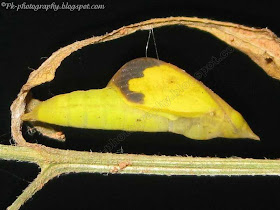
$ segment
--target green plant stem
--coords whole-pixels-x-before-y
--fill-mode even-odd
[[[280,160],[258,159],[224,158],[196,157],[143,155],[123,154],[102,153],[88,152],[83,152],[68,150],[63,150],[51,148],[36,144],[27,144],[24,146],[0,145],[0,159],[11,160],[35,163],[40,166],[41,172],[38,176],[22,193],[8,209],[18,209],[30,198],[46,184],[51,179],[62,174],[86,172],[89,173],[102,173],[106,174],[110,173],[131,174],[176,175],[229,175],[227,176],[236,175],[280,175]]]
[[[30,162],[38,164],[41,167],[47,165],[59,165],[60,167],[61,173],[78,172],[118,173],[139,174],[177,175],[280,175],[280,160],[258,159],[224,158],[198,157],[168,156],[121,154],[87,152],[83,152],[67,150],[61,150],[38,145],[35,147],[20,147],[0,145],[0,158],[7,160],[14,160]]]
[[[13,210],[18,209],[28,200],[48,182],[48,181],[56,176],[60,175],[58,174],[52,173],[52,170],[48,170],[46,169],[50,167],[45,167],[47,168],[42,169],[41,173],[37,176],[35,180],[25,189],[21,195],[17,197],[17,198],[13,203],[13,204],[6,209],[10,210]]]

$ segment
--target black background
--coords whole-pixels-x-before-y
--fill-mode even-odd
[[[72,11],[63,10],[55,11],[7,10],[0,7],[0,22],[1,76],[0,89],[1,93],[0,114],[0,143],[9,145],[10,135],[10,118],[9,107],[32,70],[38,68],[43,61],[59,48],[85,38],[104,34],[125,25],[156,17],[181,16],[194,16],[238,23],[255,27],[267,27],[280,36],[279,15],[278,8],[271,2],[242,1],[242,3],[234,2],[171,1],[167,2],[133,2],[127,3],[94,1],[93,4],[105,4],[105,10],[93,10]],[[114,208],[133,209],[152,208],[179,209],[279,209],[279,177],[207,177],[183,176],[171,177],[127,175],[72,174],[51,181],[26,204],[22,209],[110,209]],[[208,141],[195,141],[179,135],[164,133],[133,133],[113,149],[113,152],[144,154],[180,155],[229,157],[233,156],[255,158],[280,158],[279,127],[278,119],[280,115],[280,82],[271,78],[244,54],[236,50],[214,67],[201,81],[215,92],[242,114],[256,134],[260,136],[261,142],[245,139],[234,140],[226,139],[215,139]],[[132,59],[145,56],[145,49],[149,31],[143,31],[114,41],[87,47],[69,56],[58,69],[55,80],[32,90],[35,97],[43,100],[58,94],[70,92],[74,90],[82,90],[104,87],[112,76],[123,64]],[[160,60],[169,62],[193,74],[208,63],[213,56],[218,58],[227,45],[210,35],[198,30],[172,26],[154,30]],[[36,134],[32,136],[28,135],[24,126],[24,135],[30,141],[64,149],[102,151],[109,140],[116,137],[121,131],[98,131],[64,128],[67,138],[66,143],[59,143]],[[0,161],[0,209],[7,207],[36,176],[39,171],[35,165],[14,162]],[[148,53],[149,57],[155,57],[155,50],[151,41]],[[86,4],[91,2],[85,1],[78,4]],[[69,4],[78,3],[68,1]]]

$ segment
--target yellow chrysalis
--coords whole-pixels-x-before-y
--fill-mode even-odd
[[[102,89],[83,91],[75,91],[71,93],[59,95],[42,102],[30,112],[23,115],[22,119],[26,121],[38,121],[57,125],[81,128],[113,130],[139,131],[150,132],[171,132],[183,135],[192,139],[203,140],[219,137],[232,138],[248,138],[259,140],[258,136],[254,134],[242,116],[217,95],[201,83],[181,69],[171,64],[152,58],[139,58],[126,63],[114,76],[106,87]]]

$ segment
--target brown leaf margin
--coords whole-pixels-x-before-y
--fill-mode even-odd
[[[88,45],[100,43],[120,38],[141,30],[149,30],[160,27],[174,25],[182,25],[208,32],[223,41],[246,54],[270,76],[276,79],[280,80],[280,40],[273,32],[268,29],[260,29],[252,28],[237,24],[193,17],[169,17],[165,18],[160,18],[152,19],[138,23],[125,26],[106,34],[102,36],[98,36],[75,42],[58,50],[51,55],[38,69],[33,71],[29,76],[28,81],[24,84],[15,100],[11,106],[11,130],[12,136],[16,144],[20,146],[28,146],[37,147],[33,144],[26,142],[22,135],[21,129],[22,125],[21,117],[24,113],[26,108],[26,97],[31,88],[35,87],[43,83],[51,81],[54,79],[56,70],[60,65],[62,61],[72,53]]]

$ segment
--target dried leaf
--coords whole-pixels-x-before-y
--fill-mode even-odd
[[[109,41],[128,35],[140,30],[148,30],[159,27],[171,25],[184,25],[188,27],[195,28],[208,32],[225,42],[231,46],[236,48],[248,55],[256,63],[265,70],[267,74],[276,79],[280,79],[280,42],[276,35],[268,29],[260,29],[252,28],[237,24],[206,19],[183,17],[170,17],[168,18],[163,18],[153,19],[130,25],[123,27],[105,35],[91,38],[76,42],[60,49],[54,53],[36,70],[31,73],[27,82],[22,88],[17,98],[13,103],[11,107],[12,117],[12,121],[11,125],[13,138],[17,144],[22,145],[26,144],[26,142],[22,136],[21,127],[22,122],[20,117],[24,114],[26,104],[25,99],[30,89],[43,83],[50,81],[54,78],[56,70],[64,59],[72,53],[88,45]]]

